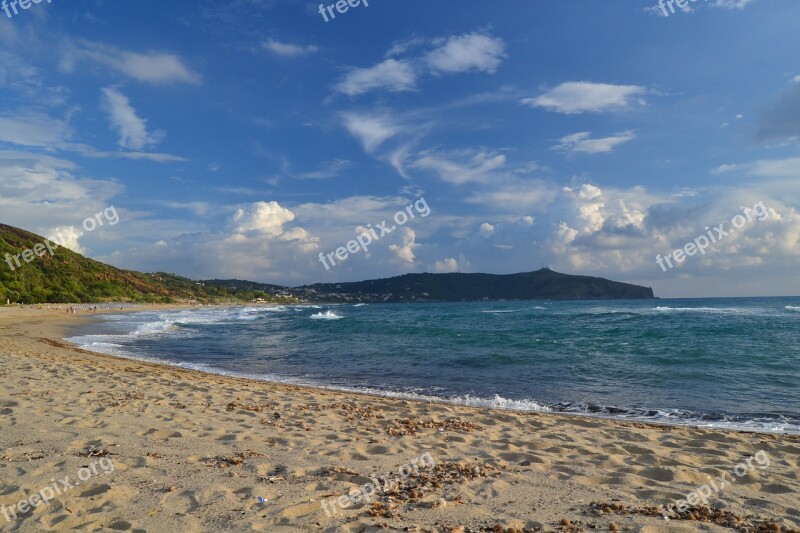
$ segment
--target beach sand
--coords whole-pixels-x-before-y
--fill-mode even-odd
[[[66,326],[84,318],[67,316],[64,310],[0,309],[0,506],[9,507],[66,477],[80,484],[60,492],[48,503],[9,520],[0,514],[1,531],[246,531],[591,531],[758,531],[800,530],[800,437],[627,423],[583,417],[479,409],[342,393],[218,376],[86,352],[62,342]],[[695,518],[710,517],[721,525],[687,519],[665,520],[654,508],[681,499],[719,475],[730,482],[710,497],[709,506],[720,512],[694,511]],[[335,501],[355,487],[371,484],[370,477],[388,472],[397,483],[389,492],[325,513],[320,500]],[[752,458],[763,451],[770,465],[762,469]],[[404,467],[405,479],[397,469],[416,460],[419,471]],[[751,459],[741,478],[733,469]]]

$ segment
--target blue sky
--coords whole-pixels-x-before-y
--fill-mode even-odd
[[[174,272],[195,278],[238,278],[293,285],[319,281],[349,281],[417,272],[521,272],[547,266],[562,272],[602,276],[653,287],[658,296],[800,295],[800,152],[800,4],[793,0],[707,0],[666,16],[655,2],[575,0],[559,2],[438,2],[373,0],[325,22],[316,3],[287,0],[71,2],[36,3],[9,18],[0,10],[0,221],[51,237],[113,204],[121,222],[76,235],[66,245],[91,257],[128,269]],[[432,210],[380,239],[372,248],[326,270],[317,257],[345,245],[368,226],[388,219],[421,196]],[[655,256],[666,255],[761,201],[769,212],[664,273]]]

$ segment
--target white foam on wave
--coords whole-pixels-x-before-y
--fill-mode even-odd
[[[754,309],[736,308],[724,308],[702,307],[663,307],[659,306],[652,309],[658,312],[695,313],[707,313],[711,314],[715,313],[722,314],[753,314]]]
[[[338,320],[344,318],[344,317],[331,310],[326,310],[326,311],[314,314],[309,318],[317,320]]]
[[[496,394],[493,398],[484,398],[467,395],[460,397],[451,398],[450,401],[455,404],[476,407],[483,407],[496,409],[520,411],[551,412],[551,408],[533,400],[528,399],[518,400],[508,399]]]
[[[800,306],[785,306],[785,310],[794,311],[800,311]]]
[[[275,305],[277,306],[205,308],[161,312],[153,311],[131,314],[122,314],[102,316],[105,321],[114,323],[130,331],[117,334],[93,334],[71,337],[66,340],[87,349],[121,356],[125,341],[144,338],[154,338],[166,335],[194,336],[199,333],[191,327],[245,321],[254,321],[274,313],[284,313],[291,310],[294,306]]]
[[[496,310],[484,310],[480,313],[495,314],[502,314],[515,313],[527,311],[532,310],[545,310],[545,307],[538,306],[529,307],[520,309]]]

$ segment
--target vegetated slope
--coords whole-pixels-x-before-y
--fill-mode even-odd
[[[13,302],[35,303],[50,302],[91,302],[127,300],[132,301],[169,301],[170,293],[164,285],[143,274],[118,269],[84,257],[63,247],[57,248],[53,256],[48,252],[27,264],[20,258],[21,266],[17,267],[16,261],[12,260],[13,272],[6,260],[6,253],[14,256],[43,242],[45,238],[20,229],[0,224],[0,302],[4,303],[7,299]]]
[[[44,237],[13,227],[0,224],[0,304],[5,304],[7,300],[24,303],[54,303],[58,302],[87,303],[120,301],[137,302],[172,302],[178,300],[196,300],[200,302],[249,301],[260,297],[263,301],[294,302],[292,297],[277,298],[259,289],[252,289],[248,287],[234,288],[209,285],[172,274],[161,273],[145,274],[116,268],[85,257],[62,247],[56,248],[53,256],[48,252],[26,264],[20,257],[21,266],[17,268],[16,261],[12,259],[13,271],[6,261],[6,254],[17,255],[45,241]]]

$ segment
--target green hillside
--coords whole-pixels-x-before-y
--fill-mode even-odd
[[[17,267],[16,260],[11,259],[12,270],[7,261],[7,254],[13,256],[44,242],[44,238],[20,229],[0,224],[0,304],[5,304],[7,300],[25,303],[53,303],[58,302],[87,303],[119,301],[138,302],[169,302],[191,300],[202,302],[246,301],[260,298],[264,301],[295,301],[291,297],[277,298],[261,290],[255,290],[248,287],[235,288],[202,284],[183,277],[165,273],[147,274],[119,269],[87,258],[62,247],[57,248],[52,256],[48,251],[26,264],[20,257],[21,266]]]

